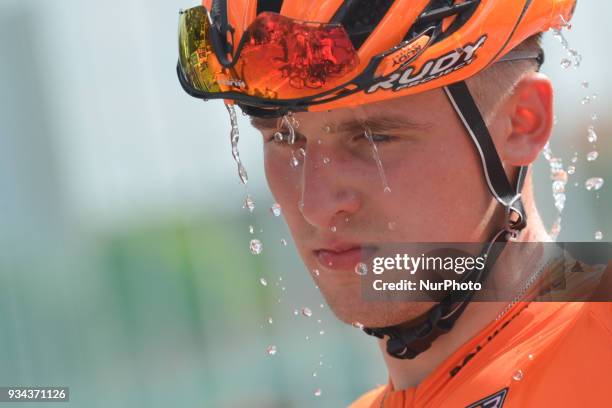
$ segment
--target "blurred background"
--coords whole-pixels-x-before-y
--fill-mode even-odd
[[[196,1],[133,0],[120,2],[69,0],[0,0],[0,286],[0,385],[69,385],[72,407],[341,407],[388,378],[374,340],[335,320],[298,259],[282,217],[275,217],[268,211],[273,202],[263,177],[261,139],[241,115],[241,154],[250,176],[249,190],[257,205],[252,215],[242,207],[245,195],[231,157],[227,112],[221,102],[204,103],[184,95],[176,79],[178,9],[197,5]],[[593,0],[579,3],[572,29],[564,35],[583,58],[579,69],[561,62],[567,55],[560,42],[549,33],[546,38],[547,62],[544,69],[557,86],[557,123],[551,147],[555,156],[577,169],[568,182],[560,241],[591,241],[599,230],[606,242],[612,233],[610,186],[588,192],[583,185],[590,176],[612,180],[609,104],[612,96],[612,83],[608,79],[611,2]],[[537,200],[549,227],[556,217],[548,162],[542,158],[535,167]],[[251,255],[248,243],[254,236],[264,243],[260,256]],[[595,148],[587,141],[589,125],[599,135]],[[589,163],[585,156],[596,149],[601,157]],[[309,318],[300,311],[306,307],[313,312]]]

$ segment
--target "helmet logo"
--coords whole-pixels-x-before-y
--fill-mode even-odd
[[[474,43],[469,43],[462,47],[440,57],[428,61],[424,64],[419,73],[415,73],[415,68],[412,66],[405,67],[404,71],[396,72],[383,78],[368,89],[366,93],[370,94],[381,89],[399,91],[405,88],[416,86],[444,76],[456,71],[470,64],[476,57],[476,51],[483,45],[488,36],[484,35]]]
[[[433,37],[433,29],[429,29],[424,32],[415,39],[408,41],[402,43],[387,52],[375,72],[374,77],[388,77],[393,73],[401,71],[424,51],[429,45]]]

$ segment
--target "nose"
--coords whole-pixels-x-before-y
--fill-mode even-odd
[[[337,222],[358,212],[361,206],[361,198],[355,182],[356,181],[354,163],[348,155],[342,154],[341,150],[318,144],[314,146],[308,146],[308,152],[304,160],[303,165],[301,184],[301,196],[300,209],[303,216],[307,222],[316,227],[323,229],[331,228]]]

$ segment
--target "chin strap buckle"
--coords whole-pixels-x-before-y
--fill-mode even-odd
[[[520,202],[521,198],[521,194],[519,191],[510,202],[505,205],[505,210],[506,214],[505,219],[504,230],[506,231],[508,240],[516,240],[520,234],[525,225],[525,222],[523,212],[514,206],[515,203]]]

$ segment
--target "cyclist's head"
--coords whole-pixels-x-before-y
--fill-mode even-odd
[[[183,87],[192,95],[204,98],[224,97],[241,106],[264,136],[266,176],[275,199],[280,203],[300,255],[335,313],[346,322],[358,321],[370,327],[394,325],[420,315],[432,305],[424,303],[365,303],[361,296],[360,276],[353,270],[361,255],[375,250],[378,244],[393,242],[484,242],[501,229],[519,231],[525,227],[527,214],[536,227],[539,220],[530,198],[530,181],[522,188],[525,167],[532,163],[550,136],[552,125],[552,89],[548,78],[536,72],[542,60],[538,34],[552,26],[559,27],[572,16],[574,0],[537,0],[521,2],[454,0],[297,1],[229,1],[225,12],[226,1],[203,2],[212,13],[209,20],[193,13],[184,17],[179,75]],[[199,37],[192,34],[199,27],[206,28]],[[510,222],[505,212],[518,215]],[[298,20],[322,22],[315,25]]]

